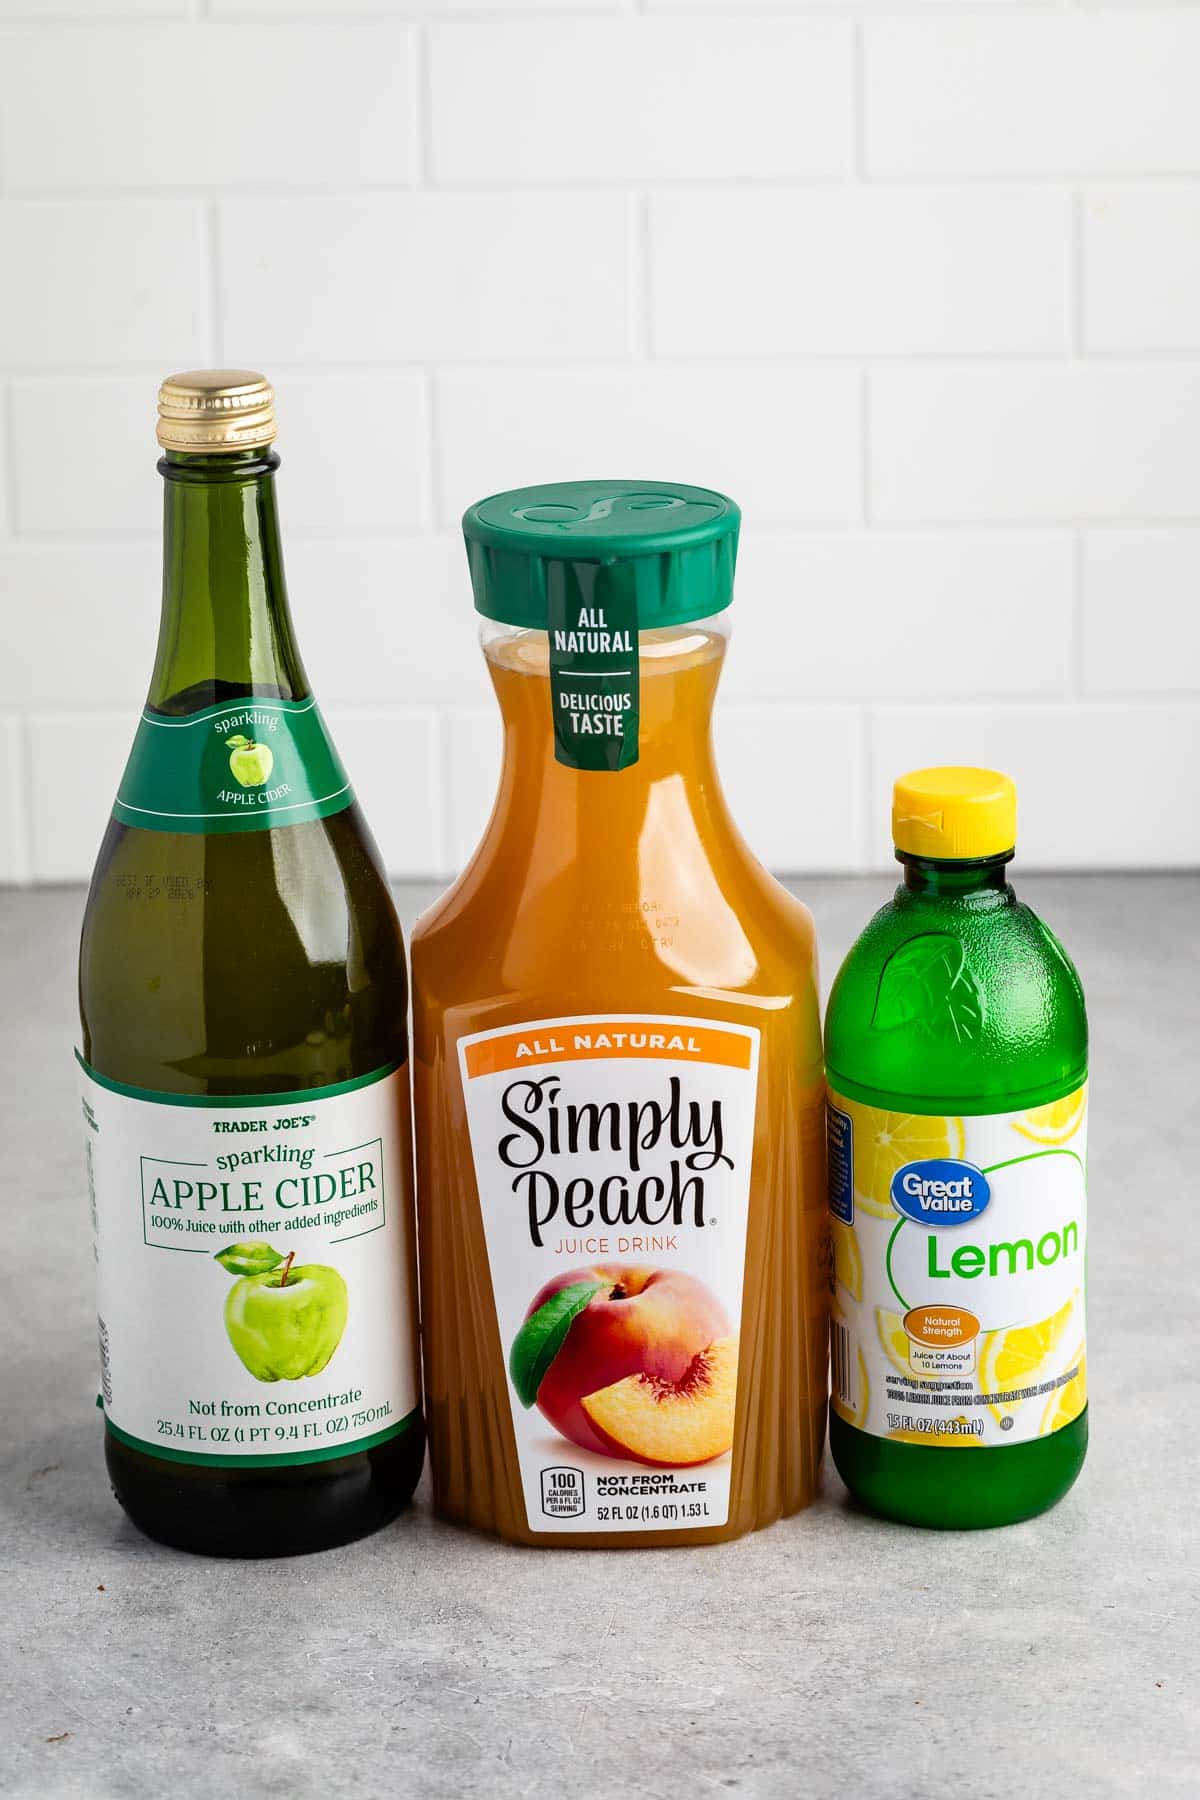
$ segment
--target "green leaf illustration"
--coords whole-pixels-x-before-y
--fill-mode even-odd
[[[265,1273],[275,1268],[284,1261],[283,1256],[268,1242],[261,1240],[244,1240],[234,1242],[215,1254],[214,1260],[218,1261],[228,1272],[240,1276],[252,1275]]]
[[[534,1403],[541,1384],[562,1345],[575,1318],[605,1284],[589,1282],[574,1283],[556,1292],[523,1323],[513,1342],[509,1362],[511,1380],[522,1405],[529,1409]]]
[[[928,933],[909,940],[892,954],[881,973],[872,1021],[875,1028],[885,1032],[916,1024],[936,1036],[953,1036],[957,1042],[976,1038],[983,1023],[984,996],[966,961],[965,948],[957,938],[945,933]]]
[[[233,749],[240,749],[250,747],[252,740],[248,739],[243,735],[239,733],[228,737],[225,741],[227,746]]]

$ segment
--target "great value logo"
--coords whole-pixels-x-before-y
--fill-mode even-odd
[[[985,1174],[972,1164],[956,1159],[928,1159],[903,1165],[893,1177],[890,1192],[893,1205],[908,1219],[923,1226],[958,1226],[979,1218],[991,1201],[991,1187]]]

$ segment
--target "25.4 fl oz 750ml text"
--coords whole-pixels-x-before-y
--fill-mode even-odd
[[[392,1413],[390,1401],[342,1414],[286,1423],[260,1424],[236,1423],[225,1424],[189,1422],[160,1418],[156,1422],[157,1435],[194,1444],[249,1446],[288,1443],[316,1443],[355,1432],[388,1419]]]

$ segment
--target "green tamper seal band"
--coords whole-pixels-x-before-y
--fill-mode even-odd
[[[638,617],[636,593],[631,583],[620,579],[624,566],[557,562],[548,567],[547,598],[550,679],[556,762],[575,769],[616,772],[638,761],[639,680]]]

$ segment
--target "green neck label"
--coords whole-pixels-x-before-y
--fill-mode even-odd
[[[114,807],[114,817],[121,823],[149,830],[199,835],[262,830],[323,819],[348,807],[355,796],[313,698],[297,700],[243,698],[175,720],[146,709],[140,721]]]
[[[639,687],[638,619],[635,595],[607,583],[604,603],[582,596],[575,582],[552,587],[548,605],[549,659],[556,761],[567,767],[583,770],[616,772],[638,761]]]

